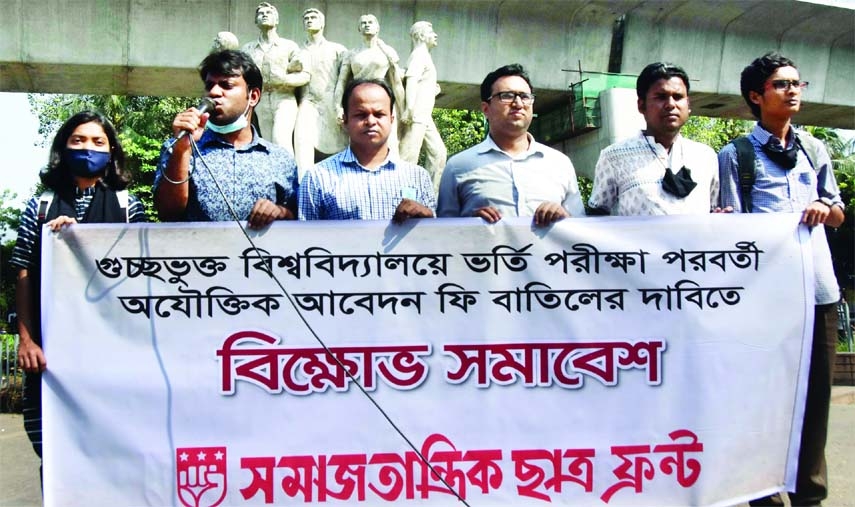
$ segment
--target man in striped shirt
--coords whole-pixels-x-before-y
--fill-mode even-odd
[[[409,218],[433,218],[436,199],[430,177],[425,169],[399,159],[388,146],[393,120],[394,95],[386,83],[378,80],[353,80],[345,90],[342,102],[344,112],[344,125],[351,145],[343,151],[326,159],[308,170],[299,187],[298,211],[300,220],[345,220],[349,219],[392,220],[399,224]]]

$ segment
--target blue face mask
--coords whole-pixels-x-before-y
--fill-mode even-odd
[[[244,112],[244,113],[237,118],[232,122],[226,125],[217,125],[209,120],[206,124],[206,128],[220,134],[227,134],[238,131],[244,128],[248,125],[247,114],[249,110],[249,102]]]
[[[68,166],[74,176],[90,178],[102,175],[104,171],[111,159],[111,153],[85,149],[74,149],[66,148],[63,154],[63,163]]]

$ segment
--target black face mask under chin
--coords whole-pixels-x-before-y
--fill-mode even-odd
[[[692,179],[690,170],[683,166],[675,175],[670,168],[666,168],[665,174],[662,183],[663,190],[679,198],[683,198],[690,194],[697,185]]]
[[[787,148],[783,148],[777,138],[770,138],[762,148],[764,152],[772,161],[786,169],[791,169],[796,166],[798,151],[798,141],[794,139],[793,142],[790,142]]]

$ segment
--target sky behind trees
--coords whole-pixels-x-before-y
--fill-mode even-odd
[[[7,123],[0,127],[0,171],[0,190],[9,189],[17,194],[16,202],[24,203],[30,197],[38,180],[38,172],[47,163],[48,148],[35,145],[43,139],[38,133],[38,119],[30,110],[26,93],[0,93],[0,111],[4,112]]]

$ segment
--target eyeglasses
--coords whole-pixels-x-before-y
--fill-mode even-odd
[[[501,103],[508,104],[512,104],[516,98],[520,99],[523,105],[530,105],[534,102],[535,96],[534,94],[522,92],[513,92],[508,91],[504,92],[499,92],[488,97],[487,102],[497,97]]]
[[[805,81],[793,80],[774,80],[770,81],[769,86],[770,87],[777,91],[783,91],[787,90],[791,87],[798,89],[803,89],[808,88],[809,82]]]

